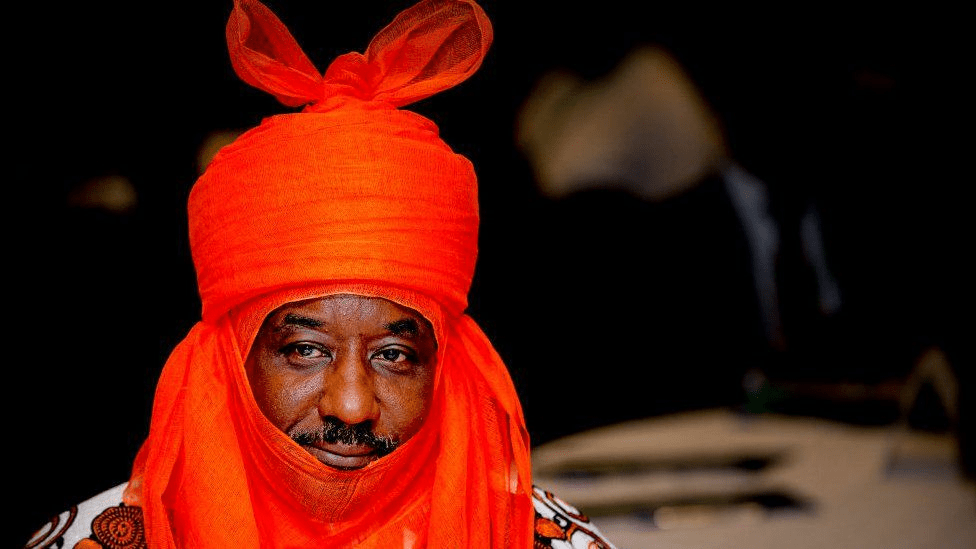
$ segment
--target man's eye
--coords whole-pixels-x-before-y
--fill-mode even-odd
[[[287,345],[280,351],[282,355],[303,359],[314,359],[328,356],[327,350],[318,345],[308,343],[300,342]]]
[[[413,360],[413,355],[401,349],[393,348],[385,349],[378,352],[375,356],[388,362],[397,363],[401,363]]]

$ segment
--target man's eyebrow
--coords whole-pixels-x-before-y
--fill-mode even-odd
[[[324,323],[313,318],[291,313],[287,313],[284,318],[281,327],[292,325],[302,326],[308,328],[316,328],[321,327]]]
[[[385,325],[386,330],[387,329],[395,335],[402,336],[416,336],[419,332],[419,328],[418,323],[413,319],[405,318],[391,322]]]

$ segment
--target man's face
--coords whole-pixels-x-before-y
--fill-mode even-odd
[[[323,463],[337,469],[358,469],[390,452],[418,432],[427,414],[432,397],[436,352],[436,344],[432,325],[417,312],[384,299],[350,295],[336,295],[283,305],[267,316],[244,365],[258,405],[269,420]]]

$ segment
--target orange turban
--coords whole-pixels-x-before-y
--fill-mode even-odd
[[[256,0],[236,0],[226,31],[233,67],[243,80],[276,96],[283,104],[304,110],[270,117],[221,150],[194,186],[189,199],[190,243],[203,305],[202,317],[168,359],[157,386],[149,435],[137,456],[125,501],[143,508],[149,547],[235,548],[280,547],[529,548],[533,539],[528,435],[508,370],[476,323],[464,313],[477,255],[478,218],[477,183],[471,163],[444,144],[433,121],[399,108],[462,82],[478,69],[492,40],[491,25],[482,9],[471,0],[424,0],[399,15],[371,41],[365,53],[340,55],[321,76],[277,17]],[[438,364],[431,412],[420,431],[394,452],[357,471],[339,471],[323,465],[269,422],[255,402],[242,364],[266,314],[286,303],[340,292],[385,298],[416,310],[433,323],[438,343]]]

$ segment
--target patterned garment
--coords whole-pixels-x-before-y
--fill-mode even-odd
[[[549,492],[534,485],[533,490],[533,503],[535,510],[534,549],[616,549],[614,545],[604,539],[602,534],[586,515]]]
[[[40,528],[26,545],[24,549],[144,549],[146,545],[141,507],[125,506],[121,501],[126,482],[91,498],[52,518],[49,523]],[[533,487],[533,502],[535,510],[534,549],[616,549],[583,514],[551,493],[538,487]]]

